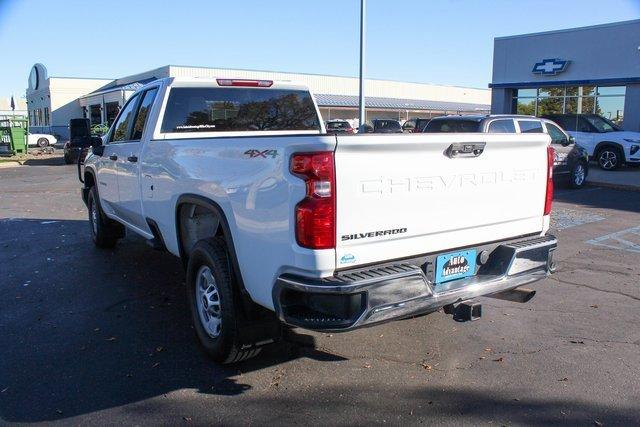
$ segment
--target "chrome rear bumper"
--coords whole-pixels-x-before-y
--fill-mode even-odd
[[[491,251],[487,263],[479,267],[475,276],[436,285],[429,277],[428,262],[423,265],[401,262],[336,274],[334,277],[321,279],[285,274],[278,278],[274,287],[273,296],[277,314],[284,323],[313,330],[334,331],[344,331],[381,322],[432,312],[446,305],[519,287],[546,278],[553,270],[553,252],[558,245],[555,236],[544,236],[535,238],[495,245]]]

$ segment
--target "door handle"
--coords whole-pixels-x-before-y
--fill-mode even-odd
[[[115,161],[119,158],[118,157],[117,155],[110,155],[109,158],[110,160]]]
[[[126,158],[129,162],[133,162],[134,163],[138,161],[138,157],[133,155],[130,156]]]

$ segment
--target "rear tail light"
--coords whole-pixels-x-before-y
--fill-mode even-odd
[[[273,85],[273,81],[269,80],[259,80],[237,79],[216,79],[218,86],[228,86],[251,87],[269,87]]]
[[[290,172],[306,182],[306,197],[297,204],[295,209],[296,239],[300,246],[312,249],[326,249],[335,248],[335,220],[336,214],[335,191],[335,169],[333,152],[315,152],[311,153],[296,153],[291,156]]]
[[[547,150],[547,179],[546,194],[544,210],[544,215],[550,215],[552,207],[553,195],[554,190],[553,179],[553,169],[555,157],[555,149],[548,145]]]

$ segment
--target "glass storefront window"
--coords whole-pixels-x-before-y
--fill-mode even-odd
[[[604,87],[598,87],[597,91],[598,95],[620,95],[624,96],[626,92],[626,87],[624,86],[606,86]]]
[[[552,114],[562,113],[564,105],[564,97],[549,97],[547,98],[540,98],[538,101],[537,115]]]
[[[518,89],[517,92],[517,97],[534,97],[534,99],[537,95],[537,89]]]
[[[539,89],[539,96],[542,97],[562,97],[565,95],[564,91],[565,91],[564,87],[545,87]]]
[[[617,125],[621,125],[623,120],[624,108],[624,96],[601,96],[597,98],[597,102],[596,113],[612,121]]]
[[[536,105],[536,98],[518,98],[517,103],[516,110],[517,114],[528,115],[535,115]]]
[[[514,99],[514,108],[517,114],[537,115],[565,113],[582,114],[598,114],[620,125],[623,119],[626,87],[622,86],[606,86],[601,87],[591,86],[569,86],[565,87],[545,87],[537,89],[520,89],[516,91],[517,95]]]

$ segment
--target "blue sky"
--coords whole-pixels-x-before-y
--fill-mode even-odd
[[[358,72],[358,30],[359,0],[292,1],[284,0],[258,1],[241,0],[227,1],[157,1],[153,2],[110,0],[0,0],[0,96],[24,94],[30,66],[41,61],[52,76],[100,77],[114,78],[131,74],[167,64],[209,66],[356,76]],[[367,0],[367,77],[485,88],[491,79],[493,37],[597,24],[640,18],[640,0],[521,0],[517,1],[429,0]]]

